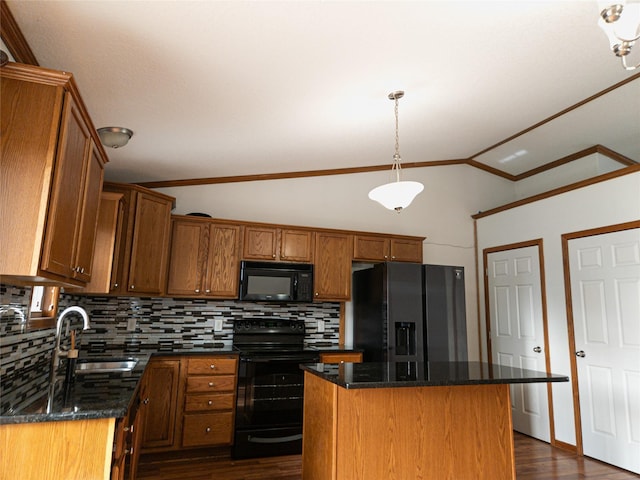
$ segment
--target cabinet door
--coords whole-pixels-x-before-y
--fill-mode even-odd
[[[275,260],[277,251],[277,229],[275,228],[256,226],[246,226],[244,230],[244,238],[243,259],[268,260]]]
[[[76,255],[74,277],[86,283],[90,281],[93,273],[93,258],[97,232],[97,226],[100,206],[100,202],[103,179],[103,166],[101,157],[98,152],[94,143],[91,141],[89,160],[87,167],[84,185],[84,196],[81,211],[81,217]]]
[[[351,283],[351,267],[353,248],[353,235],[328,232],[316,232],[316,240],[314,278],[315,300],[321,300],[342,301],[350,299]]]
[[[239,264],[240,238],[242,230],[240,225],[212,224],[208,249],[205,288],[205,294],[212,297],[225,298],[238,298],[239,276]]]
[[[197,295],[201,293],[203,276],[209,239],[209,224],[175,219],[172,222],[172,231],[167,288],[167,293],[171,295]]]
[[[166,277],[166,261],[168,254],[170,227],[171,202],[153,195],[142,192],[137,193],[135,214],[127,290],[132,293],[162,294]]]
[[[61,123],[61,130],[55,165],[55,170],[42,255],[41,267],[44,271],[67,278],[71,278],[76,267],[74,258],[79,230],[82,202],[85,176],[88,156],[91,146],[91,137],[80,112],[70,93],[66,92]]]
[[[180,367],[180,359],[152,359],[147,367],[144,377],[144,382],[147,394],[148,402],[145,407],[142,448],[169,447],[174,446],[177,402]]]
[[[421,240],[417,240],[393,238],[391,240],[391,261],[423,263],[423,246]]]
[[[390,254],[390,241],[388,237],[378,236],[355,235],[354,240],[354,260],[373,261],[388,261]]]
[[[280,260],[284,261],[312,263],[313,255],[313,249],[315,237],[314,232],[301,230],[286,229],[282,229],[280,237]]]

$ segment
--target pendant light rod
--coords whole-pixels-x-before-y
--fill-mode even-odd
[[[421,183],[412,181],[400,181],[401,159],[399,151],[399,125],[398,100],[404,96],[404,91],[399,90],[389,94],[388,98],[395,101],[394,109],[395,117],[395,152],[393,156],[392,173],[395,171],[395,181],[379,186],[369,192],[369,198],[379,203],[389,210],[394,210],[399,213],[410,204],[417,195],[422,191],[424,187]]]

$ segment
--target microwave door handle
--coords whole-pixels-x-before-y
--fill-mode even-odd
[[[298,298],[298,275],[294,275],[293,278],[293,290],[292,294],[293,298],[292,299],[294,300]]]

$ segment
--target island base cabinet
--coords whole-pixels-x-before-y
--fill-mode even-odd
[[[303,480],[361,480],[395,478],[454,479],[485,479],[490,480],[515,479],[515,467],[509,384],[428,387],[346,389],[305,372],[303,451]]]
[[[109,479],[111,466],[115,418],[47,422],[0,425],[0,478],[5,479],[38,480],[61,480]]]

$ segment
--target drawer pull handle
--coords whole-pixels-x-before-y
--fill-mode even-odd
[[[211,428],[209,427],[208,426],[205,430],[206,433],[210,433],[211,432]]]

